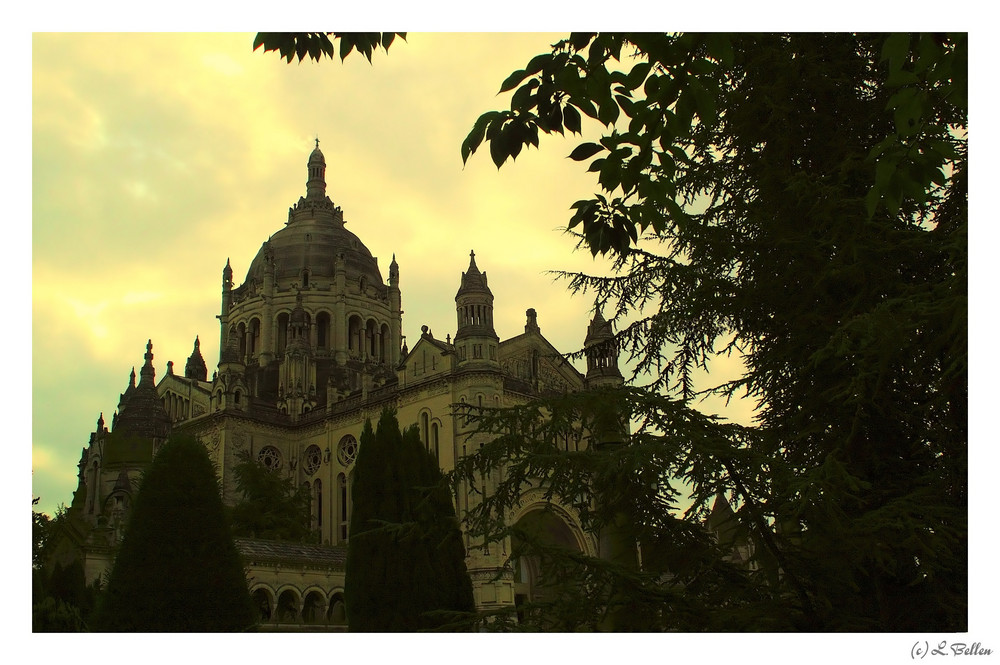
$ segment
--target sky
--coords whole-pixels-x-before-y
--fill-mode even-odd
[[[198,335],[211,373],[218,359],[221,270],[229,259],[239,285],[263,240],[284,226],[288,207],[305,193],[306,161],[318,137],[327,162],[328,195],[344,209],[347,225],[378,258],[384,275],[394,254],[400,267],[404,334],[414,341],[426,323],[439,339],[455,332],[454,295],[473,249],[495,295],[495,327],[502,340],[523,333],[526,308],[536,308],[542,333],[561,351],[575,351],[583,344],[593,296],[572,296],[547,270],[607,271],[607,262],[574,250],[574,240],[562,232],[574,201],[592,195],[595,180],[566,155],[584,138],[551,136],[498,171],[485,149],[463,166],[459,146],[479,114],[507,105],[509,97],[496,95],[504,78],[560,37],[546,34],[416,33],[375,54],[371,64],[357,53],[340,60],[286,62],[276,54],[252,51],[253,34],[37,34],[32,38],[32,493],[47,512],[72,499],[80,453],[101,412],[109,424],[132,367],[141,367],[147,339],[151,339],[158,379],[171,359],[180,373]],[[731,408],[733,418],[748,421],[750,408]]]

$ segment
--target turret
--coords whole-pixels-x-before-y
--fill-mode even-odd
[[[233,270],[227,257],[227,262],[223,270],[222,281],[222,301],[221,312],[219,316],[220,324],[220,362],[222,352],[226,347],[228,340],[227,327],[228,317],[232,304]]]
[[[130,376],[130,385],[122,395],[118,410],[118,417],[113,419],[113,429],[116,433],[150,439],[157,445],[168,437],[171,426],[171,421],[156,390],[155,381],[155,370],[152,364],[153,357],[151,340],[147,341],[144,363],[140,370],[140,381],[135,385],[135,371]]]
[[[470,265],[468,270],[462,274],[461,284],[455,298],[458,326],[454,341],[460,361],[472,361],[496,364],[499,339],[493,327],[493,294],[489,288],[486,273],[479,270],[476,264],[474,250],[470,254]]]
[[[587,361],[587,368],[586,381],[588,387],[609,386],[617,386],[623,384],[623,378],[618,366],[618,350],[611,323],[604,319],[599,302],[595,304],[595,315],[588,328],[584,344],[584,349]]]
[[[201,381],[207,381],[207,365],[200,351],[200,339],[196,336],[192,353],[188,358],[185,367],[185,378]]]
[[[319,148],[319,141],[317,137],[315,150],[311,153],[308,162],[308,171],[307,190],[306,201],[318,200],[323,201],[326,197],[326,190],[325,173],[326,165],[325,158],[322,152]]]
[[[212,396],[212,406],[215,410],[233,408],[242,410],[246,409],[249,393],[245,379],[246,366],[239,352],[239,345],[236,330],[231,330],[221,350],[218,370],[213,377]]]
[[[391,325],[389,350],[390,356],[387,361],[391,367],[395,368],[401,362],[401,346],[402,342],[401,317],[402,312],[401,305],[401,292],[399,286],[399,267],[394,253],[389,268],[389,297],[392,320]]]

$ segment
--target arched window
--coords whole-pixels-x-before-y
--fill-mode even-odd
[[[330,345],[330,313],[322,312],[316,316],[317,332],[317,348],[328,348]]]
[[[392,358],[391,347],[391,335],[389,327],[387,324],[382,324],[380,331],[381,342],[380,349],[380,361],[384,363],[390,363]]]
[[[326,604],[321,594],[316,591],[312,591],[307,594],[303,604],[302,617],[304,623],[308,625],[319,623],[325,616],[324,608]]]
[[[290,589],[286,589],[279,597],[277,605],[277,620],[281,623],[296,623],[298,613],[297,609],[298,603],[298,598],[295,592]]]
[[[99,493],[99,478],[98,463],[95,459],[91,468],[90,479],[89,502],[88,513],[94,514],[96,498]]]
[[[239,356],[240,360],[244,359],[247,354],[247,349],[246,324],[241,322],[237,327],[236,331]]]
[[[346,475],[342,473],[338,475],[339,512],[338,519],[338,537],[341,542],[346,542],[348,538],[348,522],[349,518],[348,493],[348,485]]]
[[[432,423],[431,428],[431,439],[432,451],[434,455],[436,460],[440,463],[439,451],[439,427],[437,423]]]
[[[315,514],[315,503],[311,483],[307,481],[302,483],[302,487],[309,496],[309,509],[311,528],[315,528],[316,517]]]
[[[347,624],[346,609],[342,593],[336,593],[331,597],[328,615],[328,619],[331,624],[341,626]]]
[[[322,529],[323,523],[323,512],[322,489],[322,480],[316,479],[313,485],[313,491],[315,506],[316,525],[318,529]]]
[[[354,355],[360,355],[363,345],[363,341],[361,337],[362,325],[362,321],[359,316],[355,315],[350,317],[348,324],[348,337],[349,351]]]
[[[261,323],[259,318],[254,318],[250,321],[249,330],[249,340],[248,355],[255,355],[258,351],[258,347],[260,336],[260,331]]]
[[[376,359],[378,351],[378,323],[373,319],[369,319],[366,323],[365,331],[366,339],[365,350],[370,359]]]
[[[265,622],[270,620],[272,616],[272,603],[269,593],[264,588],[258,588],[251,594],[259,611],[261,621]]]
[[[422,441],[427,449],[430,450],[429,425],[429,415],[425,412],[421,414],[421,435]]]
[[[283,353],[287,344],[289,317],[289,313],[282,313],[278,315],[277,320],[276,351],[279,355]]]

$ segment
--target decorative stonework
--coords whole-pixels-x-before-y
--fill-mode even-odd
[[[257,455],[257,460],[268,469],[272,471],[279,471],[282,466],[282,457],[280,451],[273,446],[264,446]]]
[[[234,448],[236,452],[246,451],[248,444],[248,437],[245,431],[238,429],[233,434],[232,439]]]
[[[343,467],[348,467],[355,461],[358,451],[358,441],[351,435],[347,435],[341,439],[338,445],[337,454],[338,460]]]
[[[314,475],[320,468],[322,461],[322,453],[320,449],[317,445],[310,445],[306,450],[304,455],[303,468],[304,472],[310,476]]]

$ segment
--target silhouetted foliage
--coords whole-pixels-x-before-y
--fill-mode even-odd
[[[300,542],[314,542],[319,534],[311,529],[311,496],[308,488],[296,484],[292,478],[270,470],[244,451],[238,454],[238,462],[233,467],[237,490],[241,493],[243,499],[229,510],[234,536]]]
[[[351,527],[345,585],[345,601],[350,631],[371,632],[459,629],[474,611],[471,581],[465,567],[465,551],[450,494],[434,457],[422,446],[416,426],[401,433],[395,413],[387,409],[381,416],[376,432],[367,420],[362,434],[353,478]]]
[[[380,47],[387,51],[397,35],[405,40],[407,33],[335,33],[331,32],[297,33],[267,33],[261,32],[256,35],[253,46],[254,51],[263,46],[264,52],[276,51],[290,63],[296,56],[300,62],[307,56],[317,61],[324,57],[335,58],[333,40],[339,40],[339,56],[342,61],[355,49],[362,54],[371,62],[372,54]]]
[[[600,142],[579,144],[569,158],[588,162],[602,192],[573,205],[569,226],[583,247],[615,259],[612,277],[566,274],[571,291],[592,291],[614,310],[619,344],[635,364],[634,387],[621,390],[616,406],[639,425],[629,447],[571,455],[550,454],[560,436],[604,407],[584,394],[479,418],[478,427],[499,437],[459,469],[466,479],[502,466],[507,480],[473,518],[473,530],[503,538],[502,518],[528,476],[543,478],[566,502],[588,490],[599,509],[583,508],[588,527],[599,529],[615,514],[628,515],[647,570],[672,574],[643,578],[618,570],[608,578],[631,599],[663,598],[658,626],[677,629],[965,630],[967,618],[967,45],[965,35],[675,35],[649,34],[574,34],[508,77],[500,91],[512,91],[510,109],[482,114],[461,148],[465,160],[486,140],[497,167],[548,132],[580,131],[584,115],[608,128]],[[716,496],[728,497],[749,549],[742,570],[728,566],[690,527],[702,524]],[[697,413],[697,400],[708,393],[753,398],[759,406],[755,427],[737,427]],[[734,380],[699,392],[695,375],[719,355],[740,357],[746,370]],[[582,561],[574,573],[595,589],[602,564]],[[683,479],[694,503],[682,516],[673,479]],[[590,595],[593,608],[608,607],[610,592]],[[580,597],[551,611],[580,612]]]
[[[92,630],[121,632],[136,631],[152,632],[169,631],[203,632],[239,631],[253,628],[258,613],[249,594],[243,564],[233,542],[221,499],[218,480],[212,463],[203,445],[193,437],[175,436],[163,444],[143,477],[129,522],[105,591],[100,599],[92,625]]]
[[[39,568],[43,562],[45,549],[50,535],[52,524],[52,520],[47,514],[37,512],[32,510],[32,564],[33,568]],[[33,505],[37,504],[38,499],[36,497],[33,501]]]
[[[59,536],[59,532],[69,518],[65,506],[60,505],[57,509],[55,518],[51,518],[46,514],[33,511],[32,603],[32,632],[82,632],[87,630],[87,620],[94,608],[99,590],[97,583],[87,586],[81,561],[74,561],[67,567],[52,562],[54,545]]]

